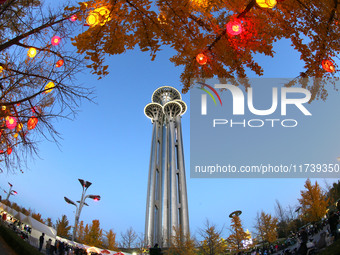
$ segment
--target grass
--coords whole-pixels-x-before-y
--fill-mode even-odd
[[[0,235],[5,241],[17,254],[34,255],[43,255],[37,249],[33,247],[16,234],[15,232],[8,228],[2,225],[0,225]]]
[[[324,255],[340,255],[340,239],[339,239],[331,245],[329,246],[324,250],[317,254]]]

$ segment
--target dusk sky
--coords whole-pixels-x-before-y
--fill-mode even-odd
[[[10,181],[18,194],[10,197],[10,201],[40,213],[44,219],[51,217],[54,222],[64,214],[68,217],[70,224],[74,224],[75,207],[64,202],[64,195],[74,201],[80,200],[82,188],[77,179],[79,178],[92,182],[87,194],[100,195],[101,201],[86,200],[90,207],[84,207],[80,219],[89,224],[95,219],[99,219],[103,230],[113,229],[119,235],[131,226],[138,234],[144,232],[147,187],[152,127],[150,120],[145,117],[143,110],[146,104],[150,103],[153,91],[161,86],[172,86],[181,91],[182,87],[180,80],[181,67],[176,67],[168,60],[175,52],[165,47],[152,62],[148,53],[142,53],[137,49],[118,56],[107,57],[109,75],[99,80],[87,70],[77,76],[77,82],[87,87],[95,87],[95,103],[83,101],[75,120],[60,119],[54,123],[55,129],[61,133],[60,148],[54,143],[42,140],[39,144],[39,157],[28,161],[28,168],[23,168],[24,173],[11,174],[3,173],[0,182],[1,189],[8,190]],[[282,179],[250,179],[195,179],[190,177],[190,92],[181,96],[189,108],[182,121],[189,207],[190,233],[199,238],[197,231],[204,226],[206,218],[220,228],[224,227],[223,237],[230,235],[226,228],[230,225],[229,213],[235,210],[242,210],[241,220],[245,229],[253,230],[256,214],[262,210],[273,214],[276,198],[285,207],[289,205],[296,206],[306,178]],[[296,77],[302,70],[302,64],[299,60],[299,56],[290,46],[289,41],[279,41],[275,46],[276,56],[272,58],[258,55],[256,58],[264,69],[264,77],[278,78],[285,77]],[[326,129],[327,123],[317,128],[314,133],[319,136],[325,136],[325,140],[333,140],[332,148],[327,144],[313,144],[313,136],[307,146],[315,146],[315,153],[321,152],[325,148],[331,148],[328,155],[323,155],[322,160],[337,162],[335,157],[340,156],[339,113],[335,112],[328,117],[336,121],[333,127]],[[338,100],[340,93],[330,88],[330,101],[315,103],[322,105],[333,104],[326,108],[331,110]],[[326,181],[330,184],[338,180],[332,179],[317,179],[324,188]],[[278,146],[287,151],[291,150],[291,144],[285,143]],[[253,142],[245,136],[240,136],[241,141],[245,144]],[[304,151],[299,151],[302,157],[308,157]],[[256,77],[253,73],[248,72],[249,77]],[[0,194],[4,199],[5,193],[1,190]]]

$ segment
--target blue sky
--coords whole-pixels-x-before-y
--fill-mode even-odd
[[[151,102],[151,96],[154,90],[161,86],[169,85],[181,90],[182,86],[180,82],[181,67],[175,67],[169,60],[173,52],[167,48],[159,54],[155,61],[151,62],[148,53],[141,53],[137,49],[118,56],[108,57],[110,75],[99,81],[86,70],[77,76],[78,83],[96,88],[96,104],[84,101],[81,105],[79,114],[74,121],[59,120],[54,123],[55,128],[62,134],[61,148],[50,142],[42,141],[39,145],[39,157],[28,162],[28,169],[23,169],[24,174],[3,174],[0,183],[1,188],[8,190],[7,182],[11,182],[18,194],[9,199],[23,206],[29,207],[42,214],[43,218],[51,217],[54,222],[65,213],[73,226],[75,207],[64,202],[64,195],[75,201],[80,199],[81,187],[77,179],[81,178],[93,183],[87,194],[101,195],[102,199],[98,203],[88,199],[89,207],[84,207],[80,218],[86,223],[91,223],[93,219],[99,219],[103,230],[112,229],[119,234],[132,226],[137,233],[144,232],[147,184],[152,128],[150,120],[144,116],[143,110],[145,105]],[[257,211],[273,212],[275,200],[279,200],[283,206],[296,205],[300,190],[303,189],[305,179],[191,179],[189,174],[190,158],[190,108],[183,117],[182,122],[188,193],[190,226],[192,234],[197,234],[197,230],[203,226],[206,218],[221,228],[230,226],[229,213],[235,210],[243,210],[241,218],[245,228],[252,230]],[[265,70],[264,77],[296,77],[302,69],[302,64],[299,60],[299,55],[292,50],[288,41],[281,41],[275,44],[276,55],[274,59],[258,55],[257,59]],[[334,128],[326,130],[315,130],[319,135],[339,141],[338,129]],[[333,147],[333,154],[328,156],[334,159],[340,154],[340,142],[339,145]],[[182,96],[184,101],[190,106],[189,93]],[[339,93],[331,90],[332,97],[338,97]],[[339,118],[338,113],[329,117]],[[324,180],[320,178],[319,182],[324,186]],[[318,146],[315,151],[323,151]],[[225,229],[224,236],[229,233]],[[302,150],[300,154],[306,156]]]

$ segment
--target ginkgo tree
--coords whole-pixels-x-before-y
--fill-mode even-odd
[[[53,123],[57,117],[71,118],[76,111],[81,98],[91,98],[91,90],[74,83],[74,77],[84,66],[82,57],[76,53],[74,47],[71,47],[70,39],[78,28],[76,12],[65,11],[64,7],[51,9],[45,8],[39,0],[7,0],[0,3],[0,171],[6,170],[18,171],[28,156],[37,152],[37,142],[42,139],[57,141],[59,134],[55,129]]]
[[[227,240],[231,248],[236,251],[239,252],[243,246],[242,241],[244,241],[248,239],[249,235],[244,231],[240,217],[238,215],[234,215],[232,218],[231,223],[231,230],[230,228],[231,233],[228,238]]]
[[[310,90],[312,94],[311,100],[318,99],[326,99],[328,92],[333,86],[326,87],[327,82],[335,83],[338,68],[336,64],[340,48],[339,31],[340,33],[339,18],[340,5],[337,0],[234,0],[227,1],[216,0],[92,0],[80,3],[79,7],[73,7],[68,10],[81,12],[82,22],[88,25],[88,29],[74,38],[74,44],[80,53],[85,53],[90,62],[89,67],[100,76],[108,74],[107,67],[105,63],[105,55],[121,54],[136,47],[149,52],[153,61],[163,46],[168,46],[175,50],[175,55],[170,59],[175,65],[185,67],[181,76],[183,84],[183,92],[187,92],[195,80],[214,77],[218,77],[222,80],[231,80],[249,87],[246,72],[249,69],[261,77],[264,71],[260,64],[256,62],[255,55],[260,54],[274,57],[273,43],[284,38],[289,39],[294,49],[299,53],[304,65],[303,70],[297,70],[296,79],[285,85],[292,86],[297,84]],[[306,82],[304,78],[318,78],[310,82]]]
[[[329,199],[326,194],[321,188],[319,184],[318,184],[316,180],[314,186],[309,179],[307,179],[304,186],[305,190],[300,190],[301,196],[298,200],[301,206],[301,217],[307,222],[316,222],[322,219],[326,214],[329,203]]]

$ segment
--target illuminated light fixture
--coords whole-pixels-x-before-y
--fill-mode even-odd
[[[16,133],[12,136],[15,138],[19,137],[18,136],[18,133]]]
[[[196,60],[200,65],[204,65],[206,64],[208,60],[207,56],[202,53],[201,53],[196,56]]]
[[[88,197],[94,200],[95,201],[99,201],[101,199],[100,195],[89,195]]]
[[[49,82],[45,87],[45,92],[46,94],[52,92],[52,91],[55,86],[56,85],[52,82]]]
[[[228,34],[233,35],[237,35],[241,34],[243,30],[241,22],[238,20],[234,20],[236,21],[229,21],[226,26],[227,28],[227,30]]]
[[[164,24],[166,24],[166,18],[164,14],[163,13],[159,13],[157,19],[159,22],[159,23],[163,25]]]
[[[4,72],[3,71],[3,67],[1,65],[0,67],[0,73]]]
[[[335,70],[334,64],[332,60],[327,59],[323,59],[325,60],[322,60],[322,66],[325,71],[330,72],[334,72]]]
[[[10,155],[12,152],[12,148],[10,146],[7,150],[7,154]]]
[[[88,17],[86,19],[86,23],[90,26],[95,26],[99,24],[102,26],[107,22],[111,20],[110,16],[110,12],[108,8],[106,7],[99,7],[89,13]]]
[[[7,128],[9,128],[11,130],[15,128],[17,124],[17,122],[16,118],[11,116],[7,116],[6,119],[6,124]]]
[[[27,125],[27,129],[30,130],[34,129],[36,126],[38,122],[38,118],[33,116],[28,120]]]
[[[17,128],[17,130],[18,132],[22,130],[23,126],[23,124],[22,123],[18,123]]]
[[[68,19],[72,22],[73,22],[77,20],[77,15],[73,14],[75,15],[73,15]]]
[[[100,14],[91,12],[86,19],[86,23],[90,26],[94,26],[98,24],[99,24],[99,15]]]
[[[6,110],[6,106],[2,106],[2,110],[5,111]]]
[[[277,1],[275,0],[256,0],[257,5],[262,8],[271,8],[275,7],[275,6],[277,3]]]
[[[57,61],[56,66],[57,68],[61,67],[64,63],[65,62],[61,59]]]
[[[34,58],[36,56],[37,52],[35,48],[32,47],[28,49],[27,56],[31,58]]]
[[[59,44],[61,40],[62,39],[58,36],[53,36],[51,40],[52,45],[55,46],[59,45]]]
[[[206,0],[191,0],[192,4],[198,7],[207,8],[208,6],[208,1]]]

